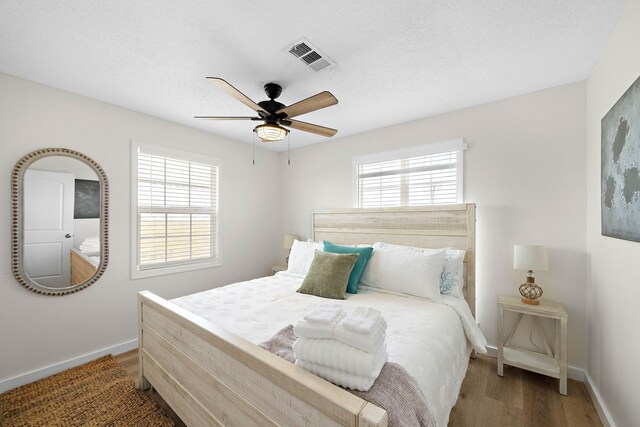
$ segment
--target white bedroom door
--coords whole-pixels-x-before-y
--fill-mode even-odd
[[[72,248],[73,237],[74,179],[74,174],[57,172],[27,170],[24,175],[24,247],[24,264],[25,272],[30,279],[41,285],[51,287],[65,287],[70,286],[70,252]]]

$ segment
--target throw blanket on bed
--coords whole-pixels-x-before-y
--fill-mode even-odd
[[[388,417],[388,426],[407,426],[436,427],[436,422],[423,394],[418,387],[417,383],[402,366],[395,363],[387,362],[382,369],[378,377],[371,388],[366,392],[344,389],[347,391],[369,402],[386,410]],[[297,338],[293,332],[293,325],[289,325],[281,330],[269,340],[259,346],[290,362],[295,363],[292,347]]]

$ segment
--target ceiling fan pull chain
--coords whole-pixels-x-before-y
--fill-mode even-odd
[[[256,133],[252,132],[252,163],[255,167],[255,134]]]
[[[291,163],[290,160],[290,156],[291,150],[290,151],[291,144],[290,138],[291,140],[291,135],[289,132],[288,139],[288,163],[289,167]]]

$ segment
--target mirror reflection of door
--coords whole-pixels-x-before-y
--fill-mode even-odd
[[[73,225],[74,177],[72,173],[31,170],[26,170],[24,177],[24,267],[27,274],[30,278],[39,284],[50,287],[66,287],[70,285],[70,252],[72,247]]]
[[[83,283],[91,278],[97,271],[101,261],[99,232],[100,228],[100,189],[97,175],[88,165],[76,159],[62,156],[51,156],[33,162],[24,173],[24,247],[23,252],[25,273],[35,283],[50,288],[65,288]]]

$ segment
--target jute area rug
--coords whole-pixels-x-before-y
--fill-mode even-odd
[[[174,426],[173,421],[146,394],[135,387],[133,380],[112,356],[107,356],[83,365],[17,388],[0,395],[0,426],[65,426]]]

